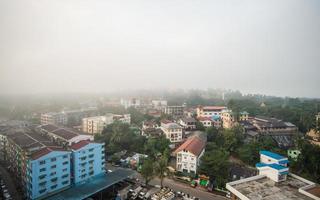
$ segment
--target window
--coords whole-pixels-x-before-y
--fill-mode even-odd
[[[62,184],[65,185],[69,183],[68,179],[67,181],[63,181]]]
[[[66,165],[68,164],[68,161],[66,161],[61,164]]]
[[[57,184],[53,185],[52,184],[51,189],[53,189],[57,188]]]
[[[87,157],[92,158],[95,156],[92,154]]]
[[[52,177],[51,182],[56,182],[58,178],[56,177],[54,178],[53,179]]]
[[[67,174],[65,174],[61,176],[63,177],[61,178],[66,178],[70,175]]]
[[[56,158],[51,158],[51,162],[55,162],[56,160]]]
[[[52,169],[56,168],[56,165],[52,165],[51,168]]]
[[[52,172],[50,175],[52,176],[56,175],[56,172]]]
[[[95,149],[92,148],[88,150],[90,151],[88,152],[91,152]]]
[[[45,160],[41,161],[40,160],[39,165],[41,165],[45,164]]]
[[[46,168],[42,168],[38,171],[42,172],[46,171]]]
[[[67,170],[67,168],[65,168],[61,171],[66,172]]]
[[[40,186],[42,186],[46,184],[46,181],[42,181],[44,182],[40,182],[39,185]]]
[[[40,194],[45,192],[47,190],[45,189],[41,189],[43,190],[39,190],[39,192]]]
[[[68,155],[64,155],[63,157],[64,159],[68,158]]]
[[[40,180],[46,177],[46,174],[39,176],[39,178]]]

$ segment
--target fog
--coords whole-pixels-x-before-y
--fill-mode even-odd
[[[0,0],[0,94],[28,94],[81,92],[90,93],[135,89],[218,88],[227,88],[249,93],[259,93],[283,96],[320,97],[320,2],[316,0],[264,0],[260,1],[234,0],[209,1],[203,0],[79,0]]]

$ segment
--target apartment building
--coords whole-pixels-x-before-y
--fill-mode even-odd
[[[101,134],[104,128],[108,125],[117,121],[130,124],[131,122],[131,114],[117,115],[109,113],[103,116],[96,116],[82,119],[82,130],[84,133],[88,133],[93,135],[97,134]]]
[[[79,184],[83,183],[90,178],[105,172],[105,153],[104,144],[100,143],[96,143],[88,141],[85,140],[71,145],[72,155],[73,180],[74,184]]]
[[[231,199],[236,200],[254,200],[258,199],[262,200],[273,199],[279,199],[294,200],[298,199],[305,200],[319,200],[320,198],[319,192],[320,188],[319,186],[312,182],[289,172],[288,163],[288,159],[281,155],[272,152],[266,151],[260,151],[260,162],[256,164],[259,174],[255,176],[231,182],[226,184],[226,188],[230,191],[231,195]]]
[[[62,128],[58,128],[53,125],[43,125],[36,128],[30,128],[14,132],[10,132],[5,135],[7,141],[5,144],[5,154],[10,165],[9,169],[19,182],[24,193],[26,199],[44,199],[54,194],[71,187],[75,184],[85,183],[88,179],[105,172],[105,163],[104,144],[90,142],[90,138],[79,135]],[[56,134],[60,136],[56,138],[52,137]],[[57,130],[62,131],[57,133]]]
[[[197,117],[207,117],[212,118],[212,116],[221,116],[223,110],[228,109],[224,106],[198,106],[197,109]]]
[[[184,117],[179,120],[179,124],[186,130],[192,130],[196,129],[196,120],[192,117]]]
[[[162,107],[162,111],[165,115],[166,114],[178,117],[181,116],[179,117],[183,116],[184,112],[184,106],[167,106],[163,108]]]
[[[91,108],[80,109],[74,110],[68,110],[60,112],[53,112],[45,113],[41,114],[41,124],[43,125],[47,124],[62,125],[67,125],[69,124],[76,125],[81,123],[82,118],[88,117],[96,115],[97,111],[97,108],[93,107]]]
[[[195,174],[197,173],[197,170],[200,163],[200,159],[203,155],[205,151],[205,141],[196,136],[188,138],[181,146],[180,146],[173,152],[176,156],[176,170],[178,171]]]
[[[176,123],[169,121],[165,120],[161,122],[161,129],[165,135],[167,139],[168,139],[173,143],[181,142],[183,138],[183,130],[181,126]]]
[[[56,142],[60,145],[71,145],[80,141],[85,140],[93,141],[94,140],[94,136],[92,135],[86,134],[73,129],[65,128],[50,124],[46,124],[48,125],[41,125],[36,128],[37,130],[43,134],[48,136],[52,140]]]
[[[45,147],[40,150],[35,152],[31,154],[30,158],[27,162],[27,171],[25,179],[26,181],[26,195],[28,199],[42,199],[53,194],[68,188],[71,186],[71,171],[70,164],[71,152],[64,149],[60,147]]]

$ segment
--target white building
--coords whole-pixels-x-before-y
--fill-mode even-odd
[[[125,109],[127,109],[131,107],[137,108],[141,106],[141,102],[140,99],[132,98],[130,99],[121,99],[120,101],[121,105],[125,107]]]
[[[238,200],[236,199],[244,200],[275,200],[279,199],[292,200],[313,200],[311,199],[320,200],[319,192],[320,188],[314,183],[298,176],[290,173],[287,166],[288,162],[287,158],[272,152],[266,151],[260,151],[260,163],[257,163],[256,166],[259,171],[259,175],[235,181],[226,184],[226,188],[230,191],[232,200]]]
[[[167,106],[167,101],[165,100],[152,100],[152,106],[154,109],[161,110]]]
[[[211,118],[213,116],[221,116],[222,111],[226,109],[228,109],[224,106],[199,106],[197,109],[197,117],[209,117]]]
[[[167,139],[169,139],[171,143],[181,142],[183,137],[183,131],[181,126],[176,123],[169,121],[164,121],[162,122],[161,123],[161,129],[165,135]]]
[[[178,116],[183,116],[184,112],[184,106],[167,106],[163,108],[162,111],[164,113],[169,115]]]
[[[118,115],[117,115],[109,113],[104,116],[97,116],[93,117],[85,118],[82,119],[82,131],[86,133],[93,134],[100,134],[107,125],[111,124],[116,121],[119,121],[123,123],[127,123],[130,124],[131,122],[131,118],[130,114]]]
[[[178,171],[197,174],[197,169],[200,163],[200,159],[204,153],[205,149],[205,141],[196,136],[194,136],[185,141],[181,146],[176,149],[174,153],[176,154],[176,170]]]
[[[181,118],[179,121],[179,124],[186,130],[192,130],[196,129],[196,120],[192,117],[183,117],[185,118]]]

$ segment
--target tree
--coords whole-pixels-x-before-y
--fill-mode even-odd
[[[207,141],[212,142],[216,141],[217,138],[219,133],[218,129],[214,127],[210,127],[206,129],[207,137]]]
[[[149,159],[144,160],[144,161],[141,168],[141,174],[144,179],[145,179],[145,184],[148,185],[148,184],[152,179],[154,175],[154,167],[153,162],[152,160],[148,158]]]
[[[156,175],[160,178],[161,188],[163,187],[163,180],[167,171],[167,162],[168,162],[166,157],[164,156],[163,156],[156,162],[155,167],[155,171]]]
[[[205,152],[205,153],[201,159],[200,169],[199,167],[200,172],[212,178],[216,181],[216,185],[219,187],[224,187],[224,186],[227,181],[229,169],[229,164],[228,160],[229,156],[229,153],[224,150],[220,149],[216,150],[214,150],[209,152]]]
[[[196,122],[196,129],[200,131],[205,131],[205,127],[204,126],[201,122],[197,121]]]

